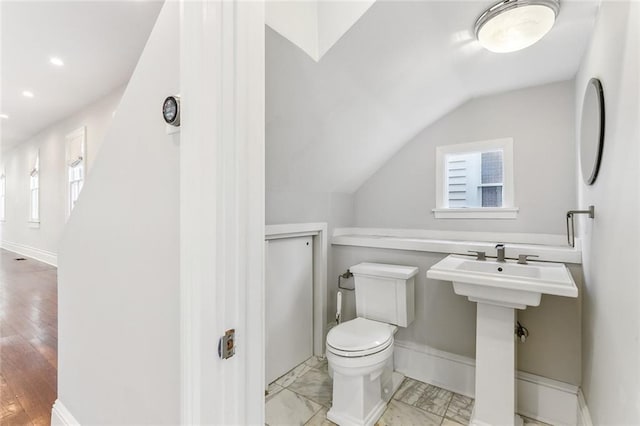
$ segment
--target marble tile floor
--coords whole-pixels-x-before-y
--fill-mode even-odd
[[[326,359],[312,357],[269,385],[265,398],[266,408],[266,425],[271,426],[298,425],[313,426],[329,426],[335,424],[326,419],[326,413],[331,406],[332,394],[332,381],[328,374]],[[376,426],[403,426],[420,425],[429,426],[433,425],[456,426],[468,424],[473,407],[474,399],[415,380],[407,378],[395,394]],[[523,423],[527,426],[549,426],[549,425],[525,418]]]

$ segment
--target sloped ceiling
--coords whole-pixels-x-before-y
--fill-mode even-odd
[[[5,151],[36,134],[43,129],[99,99],[126,83],[132,73],[162,6],[163,1],[71,1],[1,1],[0,41],[2,70],[0,112],[9,115],[9,119],[0,119],[0,142]],[[60,57],[66,64],[62,67],[56,67],[48,62],[51,56]],[[22,96],[22,90],[30,90],[36,95],[32,100]]]
[[[556,25],[542,41],[527,49],[509,54],[495,54],[482,49],[472,35],[472,28],[476,18],[491,2],[478,1],[408,2],[378,0],[318,63],[271,29],[266,29],[266,56],[267,191],[353,192],[388,159],[422,129],[472,97],[570,79],[575,75],[589,40],[599,1],[563,1]]]
[[[369,8],[376,0],[340,1],[312,0],[300,1],[292,1],[268,0],[265,7],[265,24],[295,44],[317,62]]]

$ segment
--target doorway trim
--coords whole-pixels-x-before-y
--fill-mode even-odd
[[[264,424],[264,301],[263,282],[265,210],[265,75],[264,2],[203,0],[196,2],[181,0],[180,57],[181,126],[180,139],[180,416],[182,425],[217,424]],[[228,329],[235,329],[235,355],[227,360],[218,357],[218,340]]]

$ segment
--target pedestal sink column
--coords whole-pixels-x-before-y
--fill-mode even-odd
[[[476,386],[475,393],[476,397],[473,417],[471,421],[472,425],[480,426],[491,425],[510,426],[516,424],[515,413],[515,347],[514,334],[515,312],[514,308],[477,302],[476,360]]]

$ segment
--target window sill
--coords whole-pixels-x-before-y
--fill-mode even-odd
[[[513,208],[438,208],[432,210],[436,219],[517,219],[519,208]]]
[[[28,227],[31,228],[35,229],[40,228],[40,222],[29,221],[28,223]]]

